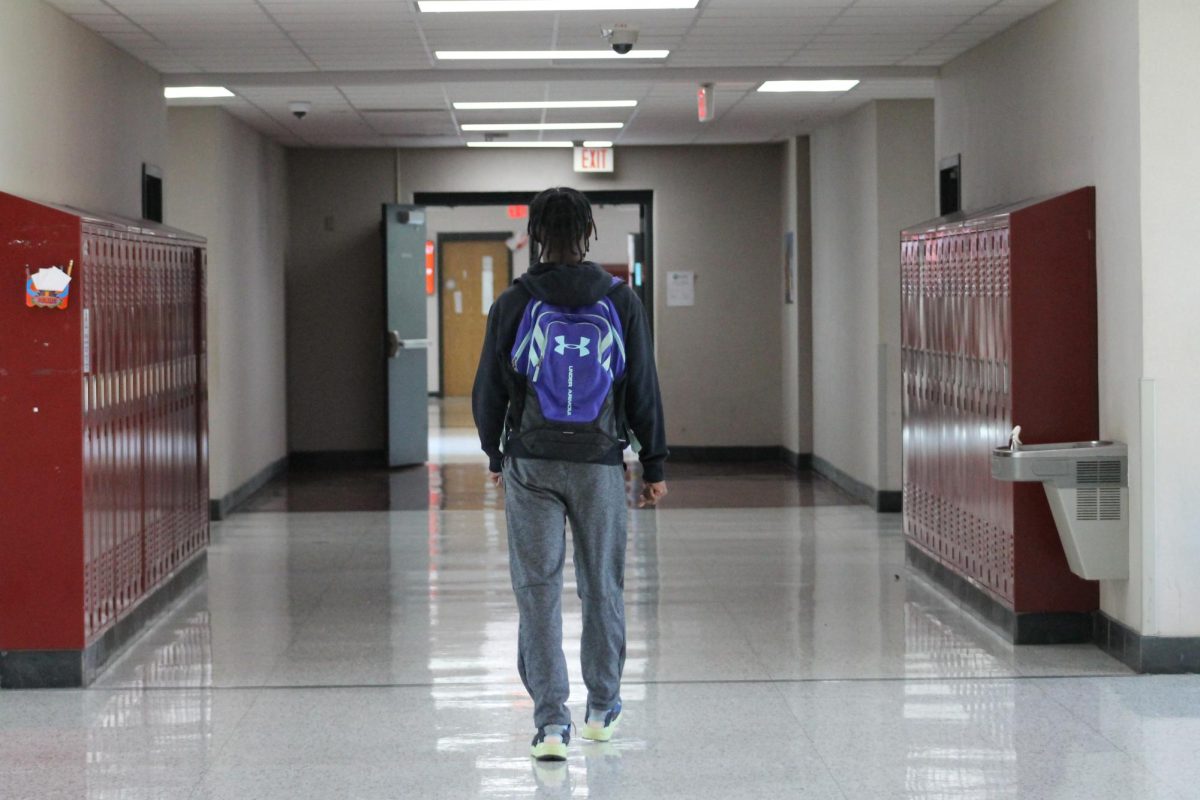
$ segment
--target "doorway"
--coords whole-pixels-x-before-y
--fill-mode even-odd
[[[628,233],[628,239],[622,238],[621,243],[624,253],[620,261],[627,262],[627,269],[622,272],[622,277],[628,276],[630,286],[643,302],[653,337],[655,331],[654,286],[654,251],[653,190],[582,190],[594,208],[605,206],[636,206],[640,231]],[[534,196],[532,192],[415,192],[414,203],[422,206],[451,208],[488,206],[511,207],[527,206]],[[617,270],[610,266],[610,259],[601,259],[605,267],[616,274]],[[537,257],[530,247],[529,258],[531,262]]]
[[[512,281],[512,252],[509,247],[510,232],[492,233],[438,233],[437,243],[440,289],[439,317],[440,387],[444,397],[469,397],[486,331],[487,318],[493,301]]]

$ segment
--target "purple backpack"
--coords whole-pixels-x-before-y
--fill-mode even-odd
[[[617,311],[608,295],[588,306],[564,307],[532,298],[524,311],[511,355],[512,369],[524,379],[525,390],[517,430],[513,430],[514,452],[534,457],[587,462],[599,461],[626,446],[624,426],[615,388],[625,375],[624,334]],[[613,278],[613,290],[623,282]]]

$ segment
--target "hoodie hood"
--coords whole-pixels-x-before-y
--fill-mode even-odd
[[[564,307],[579,307],[593,304],[605,297],[613,286],[613,277],[595,262],[582,262],[574,265],[540,263],[516,280],[538,300]]]

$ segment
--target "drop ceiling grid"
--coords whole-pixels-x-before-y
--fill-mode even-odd
[[[548,15],[422,15],[406,0],[50,0],[74,18],[164,73],[430,70],[432,49],[603,47],[598,28],[619,19],[636,23],[641,29],[640,47],[662,46],[673,50],[670,66],[692,68],[939,65],[1049,4],[1052,0],[706,0],[694,11],[594,13]],[[673,132],[676,142],[715,141],[738,135],[750,142],[792,131],[875,97],[932,96],[932,81],[869,81],[837,102],[792,96],[764,97],[753,92],[718,90],[718,121],[704,126],[695,119],[695,85],[655,78],[662,65],[633,62],[646,73],[646,81],[566,83],[555,80],[528,83],[468,85],[454,83],[395,86],[294,87],[265,90],[230,85],[246,99],[227,105],[230,111],[280,141],[334,146],[355,142],[461,142],[458,136],[388,136],[393,131],[452,129],[451,100],[572,98],[640,100],[637,110],[617,109],[629,126],[612,137],[623,143],[658,142]],[[601,115],[533,111],[527,119],[521,114],[493,115],[492,121],[601,121]],[[372,117],[371,109],[442,109],[407,128],[399,118]],[[286,110],[290,99],[310,99],[315,105],[308,119],[299,123]],[[461,121],[488,121],[488,114],[460,111]],[[549,70],[580,66],[560,63]]]

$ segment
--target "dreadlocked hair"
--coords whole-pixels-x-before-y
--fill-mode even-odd
[[[530,204],[528,230],[529,237],[538,247],[539,258],[550,252],[563,258],[575,254],[581,258],[588,253],[590,235],[596,230],[590,203],[582,193],[572,188],[559,187],[545,190],[536,196]]]

